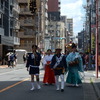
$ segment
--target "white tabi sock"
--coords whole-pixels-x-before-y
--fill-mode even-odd
[[[61,81],[61,89],[64,89],[64,75],[60,75]]]
[[[29,90],[34,90],[35,89],[34,86],[34,82],[31,82],[32,88]]]
[[[37,89],[41,89],[41,87],[38,81],[37,83],[36,81]]]
[[[55,76],[56,86],[57,90],[56,88],[57,92],[59,89],[59,76]]]

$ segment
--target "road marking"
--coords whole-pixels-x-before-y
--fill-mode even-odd
[[[27,78],[14,84],[5,88],[1,90],[0,89],[0,93],[1,93],[11,88],[24,82],[28,80],[30,80],[30,78]],[[40,73],[40,75],[43,75],[43,73]]]
[[[14,84],[5,88],[1,90],[0,89],[0,93],[5,91],[15,86],[24,82],[25,81],[29,80],[31,78],[26,78],[28,79],[25,79]]]

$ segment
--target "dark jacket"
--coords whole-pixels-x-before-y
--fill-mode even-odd
[[[61,60],[59,65],[56,67],[59,68],[61,67],[66,69],[67,67],[66,58],[67,57],[63,56],[62,60]],[[62,54],[59,55],[55,54],[52,59],[51,63],[50,67],[51,66],[52,69],[57,61],[56,57],[60,57],[61,55]]]
[[[30,65],[35,66],[39,66],[40,65],[41,57],[40,53],[36,52],[37,57],[36,55],[34,59],[33,54],[33,53],[28,54],[27,63],[26,62],[26,67],[29,67]]]

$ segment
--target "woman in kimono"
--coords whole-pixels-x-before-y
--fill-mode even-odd
[[[69,86],[80,86],[78,85],[82,83],[80,74],[79,73],[79,72],[83,72],[83,68],[82,59],[79,53],[75,51],[78,51],[76,49],[77,47],[73,42],[71,48],[72,46],[72,52],[68,55],[66,59],[68,68],[68,74],[67,78],[66,83],[68,83]]]
[[[45,69],[45,72],[43,82],[45,85],[50,84],[56,83],[55,82],[54,71],[50,68],[50,64],[53,56],[51,53],[53,52],[49,49],[47,51],[47,55],[45,56],[43,60],[43,64]]]

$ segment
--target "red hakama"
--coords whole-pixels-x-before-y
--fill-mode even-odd
[[[55,79],[54,72],[50,67],[50,61],[47,61],[47,65],[45,65],[45,72],[44,76],[43,83],[47,83],[50,84],[55,83]]]

